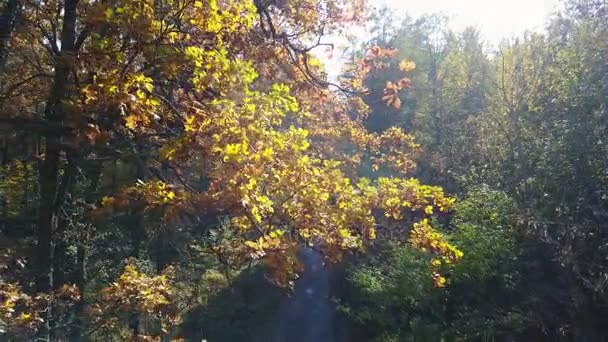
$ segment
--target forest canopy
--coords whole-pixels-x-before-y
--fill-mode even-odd
[[[491,52],[474,29],[452,32],[442,16],[396,19],[361,0],[2,0],[0,8],[0,339],[49,341],[192,340],[270,340],[254,328],[288,296],[298,296],[298,279],[306,272],[303,251],[313,251],[331,275],[331,295],[326,304],[345,327],[335,340],[598,340],[605,336],[608,242],[603,222],[606,215],[606,130],[608,6],[601,1],[573,0],[550,22],[546,31],[503,42]],[[320,51],[332,58],[336,37],[363,25],[371,28],[366,37],[352,40],[339,78],[328,78]],[[230,316],[244,331],[226,326],[221,317]]]

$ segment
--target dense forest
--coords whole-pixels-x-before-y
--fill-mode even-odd
[[[442,15],[411,17],[353,0],[0,0],[0,341],[608,341],[608,153],[608,3],[604,0],[567,0],[541,32],[524,34],[489,48],[475,28],[453,32]],[[337,57],[336,37],[347,37],[346,60],[338,77],[328,76],[324,61]],[[366,35],[348,35],[358,28],[365,27]]]

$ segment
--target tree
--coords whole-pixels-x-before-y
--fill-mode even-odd
[[[288,287],[297,276],[299,265],[294,251],[303,243],[323,251],[327,261],[338,261],[346,251],[362,249],[376,236],[379,227],[400,226],[406,233],[412,221],[420,221],[413,242],[421,246],[440,243],[441,237],[421,218],[447,211],[453,202],[439,187],[423,185],[418,180],[404,177],[414,164],[412,156],[417,144],[398,127],[382,133],[368,133],[362,123],[365,111],[359,99],[361,77],[394,51],[371,46],[365,59],[352,69],[352,79],[336,85],[320,78],[322,68],[309,52],[316,46],[324,46],[323,36],[341,25],[358,21],[363,7],[361,1],[288,1],[278,2],[166,0],[108,1],[67,0],[63,1],[25,1],[20,9],[20,18],[10,36],[10,49],[1,78],[2,120],[9,129],[22,131],[32,138],[33,147],[21,156],[36,168],[38,187],[34,238],[37,293],[50,294],[65,283],[77,283],[86,302],[78,304],[66,331],[59,322],[70,315],[54,315],[55,305],[46,306],[39,335],[46,340],[68,333],[75,339],[86,333],[85,310],[97,297],[117,305],[105,307],[90,306],[97,316],[112,316],[98,322],[125,323],[134,337],[144,333],[147,320],[163,328],[162,336],[170,334],[165,318],[175,323],[172,283],[161,272],[172,264],[188,264],[163,248],[148,248],[172,234],[178,240],[200,237],[210,229],[201,225],[223,215],[230,219],[231,238],[208,248],[233,270],[258,261],[270,268],[274,283]],[[153,256],[157,275],[146,274],[129,261],[122,272],[102,259],[125,255],[140,260]],[[354,166],[361,165],[360,157],[398,172],[394,177],[363,178]],[[434,251],[451,259],[459,259],[459,251],[443,242]],[[93,266],[86,264],[90,254],[95,254],[96,280],[86,277]],[[130,241],[111,244],[109,236],[123,237]],[[332,146],[348,146],[349,154],[338,153]],[[394,95],[406,86],[398,84],[389,89]],[[114,277],[119,279],[113,284],[102,284]],[[415,220],[408,212],[420,211]]]
[[[460,35],[446,32],[444,41],[433,46],[444,54],[414,57],[417,67],[412,77],[416,99],[410,112],[420,113],[410,125],[424,156],[415,172],[423,180],[433,179],[468,202],[471,195],[484,197],[463,221],[458,212],[442,223],[455,231],[449,236],[467,253],[457,268],[473,268],[465,274],[450,273],[450,296],[442,298],[447,301],[447,315],[438,318],[434,304],[422,305],[422,319],[447,326],[459,317],[468,318],[451,328],[432,329],[455,332],[467,340],[484,336],[543,340],[595,340],[604,335],[604,329],[598,318],[605,314],[605,267],[602,262],[606,245],[605,233],[600,223],[605,215],[605,143],[605,51],[606,5],[600,1],[570,1],[563,12],[550,21],[546,32],[525,35],[521,38],[503,42],[495,53],[485,50],[470,30]],[[425,33],[423,24],[410,26],[406,21],[401,30],[396,29],[378,39],[405,53],[417,54],[431,37],[442,32],[441,28]],[[364,311],[374,324],[391,326],[393,322],[384,316],[383,305],[403,314],[411,312],[413,307],[390,307],[397,299],[380,295],[379,306],[367,302]],[[405,112],[389,112],[384,107],[375,105],[371,99],[367,125],[371,128],[402,124]],[[475,213],[483,216],[485,204],[498,206],[504,204],[502,197],[489,194],[502,194],[512,202],[514,214],[495,213],[496,217],[480,224]],[[392,261],[372,266],[382,274],[415,274],[416,265]],[[377,86],[389,80],[388,73],[371,72],[365,80]],[[392,295],[404,277],[393,277],[379,292]],[[497,226],[504,220],[510,222],[507,237]],[[498,261],[503,266],[498,273],[488,272]],[[392,66],[394,71],[402,56],[395,56]],[[418,301],[429,300],[432,296],[425,293]],[[374,314],[382,318],[380,323],[373,320]],[[409,299],[407,291],[397,292]],[[518,249],[504,248],[515,243]],[[473,298],[485,298],[479,303]]]

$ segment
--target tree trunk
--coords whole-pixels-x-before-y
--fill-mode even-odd
[[[85,290],[87,279],[86,265],[87,251],[87,246],[89,238],[87,232],[84,232],[85,236],[80,236],[78,243],[74,278],[75,284],[80,291],[81,299],[74,307],[74,323],[72,328],[70,341],[80,341],[82,338],[82,334],[86,319],[84,312],[85,305]],[[85,201],[88,205],[94,203],[97,199],[97,190],[102,169],[102,165],[100,164],[94,166],[88,176],[90,182],[86,190]]]
[[[4,7],[0,16],[0,71],[3,71],[8,55],[8,46],[12,32],[13,31],[17,21],[17,16],[20,5],[21,0],[8,0]]]
[[[58,241],[54,246],[54,263],[53,268],[54,272],[53,277],[53,289],[57,289],[63,285],[68,281],[67,267],[68,263],[67,256],[67,245],[64,234],[68,221],[64,214],[58,218],[58,226],[53,233],[53,238]],[[57,194],[55,200],[56,203],[63,203],[67,194],[72,192],[73,188],[73,179],[76,169],[74,161],[70,160],[57,190]]]
[[[138,259],[141,257],[141,247],[146,237],[145,224],[145,220],[143,211],[134,213],[136,220],[131,234],[133,247],[131,257]],[[132,331],[133,340],[138,340],[138,337],[142,332],[140,316],[137,312],[134,312],[129,319],[129,327]],[[137,167],[137,171],[136,173],[137,179],[144,180],[148,178],[148,173],[144,161],[138,159],[136,162]]]
[[[87,278],[86,265],[87,251],[87,247],[85,243],[80,243],[77,248],[76,272],[75,275],[75,284],[79,290],[81,295],[80,301],[77,302],[74,307],[74,323],[70,333],[71,336],[70,341],[80,341],[83,336],[83,329],[86,322],[86,318],[84,310],[85,308],[85,289]]]
[[[59,185],[58,178],[61,160],[60,156],[61,150],[61,135],[50,132],[44,135],[45,152],[39,174],[40,198],[38,215],[37,282],[38,292],[51,293],[53,286],[53,262],[54,246],[53,235],[58,229],[58,212],[63,203],[63,197],[58,192]],[[53,83],[45,111],[45,118],[52,123],[62,123],[65,116],[63,102],[67,98],[68,84],[74,50],[76,19],[76,7],[79,0],[65,0],[63,24],[61,36],[61,52],[57,58]],[[40,337],[50,342],[51,336],[52,307],[48,307],[45,312],[44,323],[40,331]]]

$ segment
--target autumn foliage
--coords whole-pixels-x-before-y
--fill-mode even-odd
[[[295,253],[304,244],[323,252],[327,262],[338,262],[348,251],[363,250],[377,237],[378,226],[400,226],[407,231],[415,221],[411,236],[403,234],[402,239],[438,254],[438,260],[455,263],[463,255],[429,226],[427,218],[448,211],[454,200],[437,187],[425,185],[407,176],[416,165],[414,160],[420,149],[411,136],[397,127],[381,133],[368,133],[363,124],[367,109],[358,96],[366,93],[361,81],[368,71],[383,67],[386,59],[397,51],[372,45],[366,57],[352,67],[352,77],[336,85],[321,78],[322,67],[306,43],[339,26],[359,21],[364,5],[359,1],[280,1],[273,5],[258,1],[126,0],[100,1],[23,1],[21,20],[10,40],[11,55],[0,77],[1,119],[33,123],[42,115],[46,129],[35,132],[42,138],[40,189],[53,193],[40,198],[40,222],[44,225],[39,240],[42,261],[59,240],[47,230],[60,230],[56,223],[71,189],[60,179],[93,162],[102,175],[111,163],[131,163],[137,171],[136,178],[81,205],[89,227],[126,213],[142,216],[146,232],[159,225],[184,225],[203,215],[228,216],[234,235],[228,246],[214,246],[216,253],[229,253],[233,269],[260,262],[267,267],[275,284],[289,288],[302,268]],[[160,321],[165,331],[178,322],[170,274],[146,275],[130,261],[115,282],[88,296],[94,299],[88,311],[102,327],[112,327],[125,313],[149,316]],[[2,283],[3,318],[26,326],[47,319],[34,313],[14,311],[15,302],[33,302],[15,285]],[[391,107],[400,108],[399,92],[413,88],[406,74],[415,68],[414,62],[404,61],[399,65],[403,77],[387,84],[384,94],[376,94]],[[49,291],[49,266],[40,265],[39,290]],[[20,164],[3,168],[18,185],[24,176],[13,176]],[[373,174],[364,176],[360,169],[372,164]],[[445,278],[436,275],[437,286],[445,286]],[[205,185],[196,184],[203,177]]]

